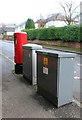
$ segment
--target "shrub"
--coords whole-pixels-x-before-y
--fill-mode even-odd
[[[73,42],[80,42],[80,26],[78,25],[76,26],[72,26],[58,27],[47,28],[33,29],[27,30],[29,29],[22,30],[26,32],[27,32],[28,36],[28,39],[31,40],[37,39],[40,40],[52,40],[57,41],[61,40],[59,41]]]

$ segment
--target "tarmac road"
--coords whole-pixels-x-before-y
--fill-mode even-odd
[[[14,66],[13,57],[14,52],[13,43],[12,43],[5,41],[4,42],[0,41],[0,48],[2,43],[2,50],[0,49],[0,64],[2,59],[2,94],[2,117],[5,118],[80,118],[80,107],[75,103],[74,102],[70,104],[63,106],[59,108],[55,108],[52,104],[41,96],[36,93],[36,86],[32,86],[24,79],[22,75],[16,75],[13,70],[14,70]],[[77,96],[79,93],[78,87],[79,89],[80,87],[78,82],[74,83],[74,90],[76,90],[75,94],[74,92],[74,97],[78,100],[79,100]],[[75,66],[75,81],[77,78],[79,82],[80,80],[79,72],[77,68],[79,66]],[[76,60],[79,61],[79,57],[76,57]],[[0,102],[1,104],[1,100]],[[77,92],[77,95],[76,93]]]

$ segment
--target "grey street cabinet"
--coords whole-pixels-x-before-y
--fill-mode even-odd
[[[41,45],[33,44],[25,44],[27,45],[23,45],[23,75],[26,79],[27,77],[27,80],[31,83],[29,84],[35,85],[37,82],[37,76],[36,69],[37,71],[36,67],[37,63],[36,65],[37,59],[36,54],[36,50],[38,50],[42,49],[42,46]]]
[[[74,71],[74,62],[75,54],[71,53],[57,51],[53,50],[44,49],[42,50],[38,50],[37,53],[37,93],[41,94],[43,96],[53,103],[57,107],[59,107],[68,103],[72,102],[73,98],[73,87]]]

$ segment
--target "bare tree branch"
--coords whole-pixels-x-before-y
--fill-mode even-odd
[[[72,14],[76,12],[74,11],[81,5],[76,6],[73,10],[72,13]]]
[[[75,7],[73,6],[73,2],[65,2],[64,4],[60,3],[61,8],[63,9],[63,13],[65,17],[64,22],[69,25],[74,22],[76,22],[74,20],[79,16],[77,15],[78,14],[74,15],[76,10],[80,5],[79,5]]]

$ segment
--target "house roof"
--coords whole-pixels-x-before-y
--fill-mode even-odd
[[[5,31],[8,32],[15,32],[15,24],[0,24],[0,34],[4,33]]]
[[[46,19],[40,19],[35,22],[36,23],[43,22],[43,21],[47,23],[48,22],[52,21],[61,20],[61,21],[65,19],[65,17],[59,13],[57,13],[49,15]]]
[[[56,20],[64,21],[65,20],[65,16],[60,13],[57,13],[49,15],[46,19],[40,19],[35,22],[35,23],[39,23],[44,21],[46,23],[52,21],[58,21]],[[79,22],[77,20],[74,22]],[[79,17],[78,15],[77,17]]]

